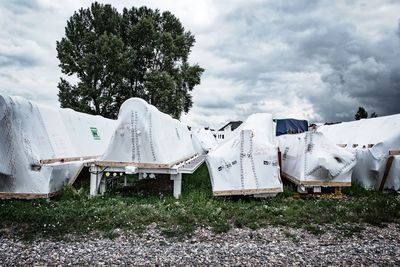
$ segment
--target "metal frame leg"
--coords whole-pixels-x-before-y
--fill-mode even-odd
[[[176,174],[171,174],[171,178],[170,179],[174,181],[173,192],[174,197],[177,199],[180,197],[181,193],[182,178],[182,174],[180,173]]]
[[[93,165],[92,165],[89,170],[90,172],[90,196],[97,196],[99,188],[100,183],[102,180],[103,173],[99,173],[99,169],[100,170],[97,166]],[[104,180],[104,185],[102,185],[102,194],[105,192],[105,182]]]
[[[297,188],[297,192],[302,194],[307,193],[307,191],[306,187],[302,185],[298,185]]]
[[[100,177],[99,190],[101,195],[105,195],[104,194],[106,191],[106,177],[102,177],[102,175],[98,175],[100,176],[99,179]]]
[[[98,176],[97,171],[98,173],[98,169],[97,167],[92,165],[89,170],[90,172],[90,196],[96,196],[97,194],[97,182]]]

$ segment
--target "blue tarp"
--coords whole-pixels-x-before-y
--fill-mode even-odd
[[[304,120],[288,119],[277,119],[276,122],[276,136],[282,135],[285,134],[290,134],[306,132],[308,129],[308,121]]]

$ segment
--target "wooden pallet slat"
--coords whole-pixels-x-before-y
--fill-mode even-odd
[[[196,157],[197,155],[198,154],[188,157],[169,163],[148,163],[130,162],[112,161],[96,160],[90,163],[100,167],[125,167],[129,166],[147,169],[168,169],[174,167],[174,166],[185,162]]]
[[[390,150],[389,153],[390,156],[400,155],[400,149],[398,150]]]
[[[68,185],[73,185],[75,181],[76,180],[83,169],[84,167],[84,165],[82,164],[75,175],[68,181]]]
[[[22,193],[4,192],[0,192],[0,199],[4,200],[9,199],[23,199],[27,200],[32,199],[44,199],[49,198],[54,196],[59,192],[54,192],[45,194],[39,193],[40,194],[34,193]]]
[[[263,189],[247,189],[231,190],[217,191],[213,191],[213,195],[216,196],[224,196],[243,195],[251,195],[269,193],[278,193],[282,192],[282,189],[280,188],[265,188]]]
[[[39,160],[39,164],[42,165],[57,163],[63,163],[76,161],[89,160],[96,159],[100,157],[101,156],[84,156],[80,157],[73,157],[59,158],[45,159]]]

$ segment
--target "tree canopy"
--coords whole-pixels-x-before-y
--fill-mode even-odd
[[[366,110],[365,111],[364,107],[359,107],[358,110],[355,115],[355,120],[359,120],[363,118],[368,118],[368,114]]]
[[[378,117],[378,114],[375,112],[373,112],[370,116],[370,118],[374,118]]]
[[[82,8],[74,13],[67,22],[65,30],[65,35],[57,44],[57,56],[60,62],[62,73],[77,78],[77,82],[73,84],[64,78],[60,78],[58,95],[61,106],[92,114],[96,114],[111,118],[116,118],[119,108],[124,101],[131,97],[139,97],[178,119],[182,112],[188,112],[193,103],[190,93],[196,85],[200,84],[201,75],[204,70],[198,64],[190,65],[187,59],[196,40],[190,32],[185,30],[178,18],[169,12],[162,12],[145,7],[125,9],[120,13],[110,5],[104,5],[96,2],[86,9]]]

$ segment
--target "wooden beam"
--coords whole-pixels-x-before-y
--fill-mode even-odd
[[[213,192],[213,196],[223,196],[242,195],[249,195],[267,193],[278,193],[282,192],[282,188],[266,188],[264,189],[252,189],[234,190],[214,191]]]
[[[0,192],[0,199],[40,199],[49,198],[54,196],[59,192],[54,192],[46,194],[38,193],[23,193],[5,192]]]
[[[398,150],[390,150],[389,153],[390,156],[395,155],[400,155],[400,149]]]
[[[298,185],[300,184],[300,180],[296,178],[295,177],[288,174],[282,171],[282,178],[286,179],[293,183]]]
[[[384,174],[381,181],[379,189],[381,191],[383,191],[384,187],[385,184],[391,168],[394,158],[395,158],[394,155],[390,155],[387,160],[385,169]]]
[[[168,168],[171,166],[168,164],[146,163],[128,162],[108,161],[95,161],[90,164],[93,164],[100,167],[122,167],[131,166],[141,168],[152,168],[156,169],[161,168]]]
[[[149,163],[129,162],[108,161],[100,161],[98,160],[93,162],[94,165],[101,167],[122,167],[131,166],[139,168],[152,169],[169,169],[174,166],[178,164],[182,163],[193,158],[197,156],[197,154],[195,155],[166,164],[162,163]]]
[[[297,185],[301,185],[309,187],[317,186],[330,187],[347,187],[351,186],[351,182],[346,182],[326,181],[303,181],[284,172],[283,173],[283,177],[288,180],[292,182]]]
[[[337,196],[341,196],[342,195],[341,188],[342,187],[335,187],[334,195]]]
[[[83,165],[85,164],[82,164],[76,174],[68,181],[68,185],[73,185],[75,181],[85,166]]]
[[[40,165],[50,164],[55,163],[62,163],[69,162],[86,160],[95,159],[101,156],[84,156],[82,157],[71,157],[61,158],[47,159],[43,159],[39,161]]]

